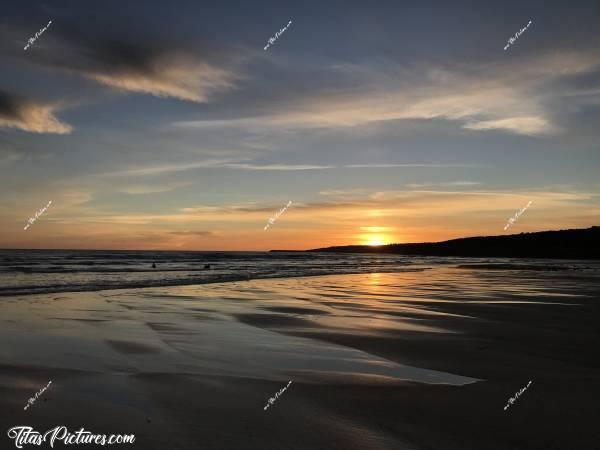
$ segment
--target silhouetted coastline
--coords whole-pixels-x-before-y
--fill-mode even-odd
[[[523,233],[505,236],[474,237],[454,239],[435,243],[420,243],[392,244],[381,246],[358,245],[330,247],[307,250],[307,252],[358,253],[377,253],[428,256],[502,257],[527,258],[584,259],[600,259],[600,226],[594,226],[587,229],[576,229]]]

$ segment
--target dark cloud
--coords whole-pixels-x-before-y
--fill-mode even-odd
[[[0,119],[7,119],[20,120],[22,117],[22,110],[21,106],[25,103],[23,99],[5,92],[0,91]]]

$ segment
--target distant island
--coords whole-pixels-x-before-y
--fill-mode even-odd
[[[587,229],[575,229],[514,234],[505,236],[473,237],[455,239],[434,243],[419,243],[393,244],[378,246],[359,245],[331,247],[307,250],[307,252],[356,253],[374,253],[431,256],[498,257],[535,258],[580,259],[600,259],[600,226],[593,226]]]

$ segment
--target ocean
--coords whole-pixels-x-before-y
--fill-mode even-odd
[[[448,257],[426,257],[395,255],[314,253],[292,252],[231,252],[72,250],[0,250],[0,296],[23,295],[65,292],[92,291],[111,289],[190,285],[255,279],[299,277],[321,275],[375,273],[387,273],[411,271],[423,271],[433,267],[470,265],[483,268],[548,270],[582,270],[600,273],[600,262],[528,259]],[[209,263],[210,269],[204,268]]]

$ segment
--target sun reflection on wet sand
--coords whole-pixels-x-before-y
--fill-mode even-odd
[[[449,336],[458,332],[440,324],[447,318],[466,321],[477,320],[474,316],[461,313],[466,303],[488,308],[504,308],[530,302],[532,293],[536,293],[539,304],[564,305],[569,293],[567,281],[557,303],[556,283],[551,293],[545,282],[545,275],[503,278],[502,273],[442,267],[422,272],[382,273],[262,280],[206,285],[107,291],[91,293],[34,296],[0,304],[1,313],[6,325],[0,329],[0,337],[5,344],[1,355],[5,363],[24,364],[34,359],[38,364],[85,370],[113,371],[116,366],[121,371],[189,371],[194,373],[236,375],[278,379],[294,374],[312,379],[321,374],[369,379],[410,380],[431,383],[463,384],[477,381],[466,373],[458,375],[401,364],[402,350],[398,350],[394,361],[369,353],[355,340],[362,337],[386,342],[392,337],[413,336]],[[344,344],[345,336],[351,340],[356,349]]]

